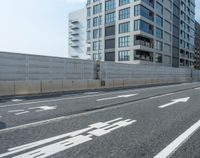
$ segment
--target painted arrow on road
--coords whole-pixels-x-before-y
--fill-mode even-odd
[[[138,95],[139,94],[130,94],[126,95],[121,95],[114,97],[104,98],[96,100],[96,101],[100,101],[111,100],[121,98],[127,98]]]
[[[158,108],[164,108],[175,104],[179,103],[183,102],[181,103],[186,103],[190,98],[191,97],[188,97],[184,98],[176,99],[172,100],[172,102],[159,106]]]

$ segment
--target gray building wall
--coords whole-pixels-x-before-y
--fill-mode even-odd
[[[194,59],[193,57],[194,53],[194,37],[193,33],[194,29],[194,20],[195,0],[185,1],[187,0],[160,0],[144,1],[140,0],[136,1],[132,0],[127,4],[119,6],[119,1],[115,0],[115,7],[109,10],[105,10],[106,4],[109,0],[98,0],[96,1],[88,0],[86,7],[88,11],[87,18],[88,23],[87,32],[91,34],[87,40],[87,42],[91,45],[91,49],[87,51],[93,55],[93,60],[112,61],[123,63],[142,64],[152,64],[160,66],[181,67],[193,67]],[[153,26],[154,33],[152,34],[147,33],[141,30],[135,31],[134,28],[134,20],[142,20]],[[134,16],[134,10],[136,5],[141,5],[150,11],[153,16],[148,18],[144,16],[140,15]],[[123,37],[126,36],[130,36],[130,46],[123,47],[119,48],[119,37]],[[130,31],[125,33],[119,33],[119,25],[126,22],[130,22]],[[130,8],[130,17],[123,19],[119,19],[119,12],[125,8]],[[119,51],[129,51],[129,59],[124,61],[119,60]],[[108,24],[105,23],[106,19],[106,15],[115,12],[115,21]],[[93,27],[93,19],[100,16],[102,21],[100,25]],[[101,32],[102,36],[98,38],[94,38],[93,35],[95,29],[101,29],[102,33]],[[163,38],[162,39],[155,36],[156,28],[162,29]],[[159,26],[156,22],[156,15],[160,16],[163,22],[163,26]],[[94,14],[93,11],[95,6],[99,5],[101,3],[101,12]],[[101,44],[101,49],[93,49],[93,44],[98,40]],[[161,4],[163,8],[163,13],[158,13],[156,4],[158,3]],[[162,42],[163,46],[162,50],[157,48],[155,42],[157,41]],[[107,29],[111,28],[112,27],[109,31],[110,34],[107,34]],[[182,43],[185,43],[185,47],[183,47]],[[185,35],[183,38],[183,31]],[[144,39],[140,40],[142,36]],[[153,18],[153,20],[149,19]]]

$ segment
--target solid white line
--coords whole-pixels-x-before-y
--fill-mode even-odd
[[[101,93],[99,92],[87,92],[83,94],[89,95]]]
[[[160,98],[166,96],[172,95],[176,93],[169,93],[167,94],[162,95],[149,98],[150,99],[155,99]]]
[[[0,130],[0,134],[2,132],[6,132],[12,130],[21,129],[29,127],[36,126],[47,123],[57,121],[68,118],[64,116],[60,117],[59,117],[51,119],[40,121],[26,124],[13,127],[11,127],[4,129]]]
[[[111,95],[121,93],[126,93],[124,92],[118,92],[114,93],[109,93],[99,94],[87,96],[73,97],[56,99],[52,100],[54,99],[50,100],[52,99],[47,100],[43,100],[34,102],[28,102],[15,104],[5,105],[0,106],[0,108],[10,107],[14,106],[27,105],[40,103],[44,103],[55,102],[65,100],[71,100],[85,98],[90,98],[98,96],[107,95]]]
[[[13,99],[10,101],[15,102],[20,102],[24,100],[20,99]]]
[[[24,114],[29,113],[29,111],[25,111],[23,112],[17,113],[14,115],[20,115]]]
[[[121,98],[127,98],[132,97],[137,95],[139,94],[127,94],[129,95],[124,95],[112,97],[104,98],[95,100],[98,102],[99,101],[103,101],[116,99]]]
[[[196,90],[200,90],[200,87],[196,88],[194,89]]]
[[[153,157],[156,158],[166,158],[170,157],[173,153],[177,151],[179,147],[180,147],[195,133],[200,127],[200,120],[193,125],[191,127],[178,137],[171,143],[159,153],[155,156]]]
[[[25,111],[23,110],[19,110],[21,109],[17,110],[12,110],[8,111],[8,113],[21,112]]]

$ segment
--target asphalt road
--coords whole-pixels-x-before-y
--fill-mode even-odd
[[[142,157],[149,158],[153,157],[158,158],[172,157],[189,158],[200,158],[200,82],[163,86],[133,89],[106,91],[94,91],[75,94],[62,94],[53,96],[45,97],[40,96],[31,98],[23,97],[23,96],[6,100],[0,100],[0,157],[31,158],[43,158],[47,157],[58,158],[138,158]]]

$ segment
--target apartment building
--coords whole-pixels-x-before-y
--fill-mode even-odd
[[[200,22],[199,24],[196,20],[195,25],[195,60],[194,65],[195,69],[200,69]]]
[[[194,61],[194,47],[195,19],[194,21],[195,13],[195,0],[88,0],[86,5],[87,9],[87,42],[91,49],[87,49],[88,53],[92,55],[93,60],[112,61],[123,63],[142,64],[153,64],[165,66],[182,67],[193,67]]]
[[[87,27],[86,18],[87,18],[86,13],[86,8],[83,9],[79,10],[78,10],[69,14],[68,29],[68,54],[70,58],[85,59],[91,59],[89,55],[87,55],[86,36],[86,25]]]

